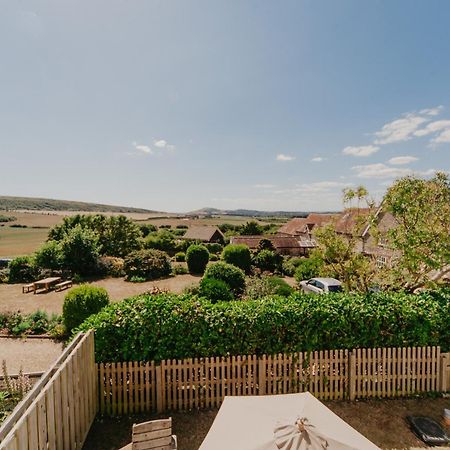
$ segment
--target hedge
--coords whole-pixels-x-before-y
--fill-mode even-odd
[[[237,301],[212,303],[191,295],[162,294],[157,296],[145,295],[132,298],[108,306],[82,324],[80,330],[95,329],[96,360],[102,361],[160,360],[164,359],[245,354],[272,354],[297,351],[347,348],[440,345],[445,352],[450,349],[450,328],[447,321],[450,316],[450,289],[416,295],[404,294],[371,294],[365,295],[332,294],[319,296],[296,293],[288,298],[273,297],[254,301]]]

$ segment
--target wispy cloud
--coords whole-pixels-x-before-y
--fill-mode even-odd
[[[310,160],[313,162],[321,162],[325,160],[325,158],[321,157],[314,157]]]
[[[274,188],[277,186],[273,184],[255,184],[254,186],[253,184],[253,188],[258,189],[269,189]]]
[[[158,148],[161,149],[169,150],[170,151],[175,150],[175,146],[173,144],[169,144],[165,139],[160,139],[156,140],[156,139],[153,141],[153,145]]]
[[[376,178],[381,179],[394,178],[398,178],[413,174],[420,176],[429,176],[435,174],[435,169],[430,169],[423,171],[415,171],[410,168],[391,167],[386,165],[382,163],[375,163],[377,164],[361,165],[352,167],[352,170],[356,172],[358,178]]]
[[[133,145],[135,149],[139,152],[146,154],[150,154],[149,155],[154,153],[152,149],[147,145],[141,144],[136,143],[138,142],[133,142]]]
[[[435,116],[439,114],[443,110],[443,106],[441,105],[434,108],[429,108],[420,110],[419,113],[422,114],[430,116]]]
[[[418,160],[418,158],[413,156],[397,156],[399,157],[394,157],[390,159],[389,159],[388,163],[394,165],[401,165],[408,164],[414,162]]]
[[[283,154],[279,154],[276,156],[276,160],[279,161],[284,162],[291,161],[295,160],[295,157],[290,155]]]
[[[371,155],[375,153],[379,150],[378,146],[371,145],[367,145],[365,146],[349,146],[345,147],[342,151],[343,154],[348,155],[359,157],[366,157]]]
[[[384,125],[381,130],[375,133],[376,138],[374,142],[375,144],[382,145],[406,141],[411,139],[416,131],[421,125],[429,120],[428,118],[412,113],[408,113],[403,118],[395,120]]]

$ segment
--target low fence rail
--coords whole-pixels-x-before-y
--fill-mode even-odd
[[[2,425],[0,429],[0,450],[31,450],[40,449],[58,450],[62,449],[73,450],[81,450],[83,444],[97,411],[97,394],[96,371],[94,356],[94,333],[90,331],[84,335],[79,334],[53,365],[42,377]]]
[[[257,395],[290,393],[309,391],[322,400],[380,397],[401,397],[423,392],[444,391],[450,388],[448,381],[448,354],[441,354],[439,347],[409,347],[368,349],[318,351],[258,357],[254,355],[187,359],[145,363],[133,362],[98,364],[99,412],[105,415],[117,415],[144,412],[158,412],[202,408],[219,407],[225,395]]]

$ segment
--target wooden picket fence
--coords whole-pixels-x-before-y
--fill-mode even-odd
[[[117,415],[141,412],[157,412],[218,407],[226,395],[259,395],[292,393],[308,391],[322,400],[409,396],[416,393],[446,390],[448,354],[441,355],[439,347],[410,347],[402,348],[339,350],[308,352],[258,357],[254,355],[244,356],[218,357],[163,361],[159,364],[134,362],[98,364],[99,398],[99,412],[105,415]]]
[[[97,394],[96,371],[94,356],[94,333],[91,331],[85,334],[79,334],[53,365],[43,376],[2,425],[0,429],[0,450],[61,450],[81,450],[85,439],[97,412]]]

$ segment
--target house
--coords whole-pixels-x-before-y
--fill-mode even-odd
[[[265,235],[267,236],[258,235],[256,236],[234,236],[230,238],[230,244],[243,244],[248,246],[252,250],[256,250],[262,240],[267,240],[271,242],[276,252],[281,255],[298,256],[307,256],[311,249],[315,248],[316,244],[314,240],[302,237],[281,236],[275,235]]]
[[[329,214],[311,213],[305,218],[294,218],[278,229],[277,234],[279,236],[302,236],[307,238],[311,238],[314,227],[319,227],[329,223],[336,219],[340,214]]]
[[[212,226],[193,226],[188,229],[182,238],[182,239],[189,240],[198,241],[208,243],[218,243],[223,244],[225,241],[224,236],[220,230],[216,227]]]

